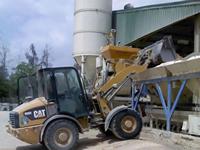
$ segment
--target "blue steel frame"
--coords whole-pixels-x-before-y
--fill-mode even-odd
[[[172,100],[171,95],[172,92],[171,87],[171,81],[167,81],[168,83],[168,88],[167,95],[168,93],[167,100],[167,104],[166,106],[166,102],[163,96],[163,93],[161,89],[159,84],[157,82],[156,84],[156,88],[158,93],[163,107],[166,117],[166,124],[167,122],[166,129],[168,131],[170,131],[171,122],[171,118],[174,112],[178,102],[183,91],[186,84],[187,80],[183,80],[177,95],[171,108],[171,104]]]
[[[145,85],[143,84],[140,85],[140,88],[138,93],[135,93],[136,89],[134,84],[132,84],[132,96],[133,98],[132,99],[131,106],[133,110],[137,110],[136,109],[138,105],[139,100],[140,98]]]
[[[172,98],[171,96],[172,94],[171,82],[173,81],[177,81],[178,79],[169,78],[165,78],[167,82],[168,86],[167,95],[167,103],[166,105],[166,100],[164,98],[163,93],[161,89],[160,84],[161,80],[153,81],[148,81],[146,84],[145,82],[140,84],[140,89],[138,93],[137,94],[135,93],[136,85],[133,81],[132,84],[132,102],[131,106],[133,110],[136,110],[139,102],[139,100],[144,89],[145,85],[150,84],[155,84],[158,95],[162,104],[163,108],[166,118],[166,130],[169,131],[170,131],[171,123],[171,118],[176,108],[177,104],[179,101],[181,95],[185,87],[187,80],[188,79],[183,79],[179,90],[177,95],[172,106]]]

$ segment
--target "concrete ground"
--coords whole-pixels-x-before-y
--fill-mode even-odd
[[[96,130],[90,130],[92,131],[86,133],[82,135],[80,135],[80,140],[78,145],[76,149],[79,150],[147,150],[145,149],[152,150],[168,150],[181,149],[181,147],[177,147],[176,145],[165,145],[152,142],[144,138],[137,139],[124,141],[120,141],[118,140],[114,137],[106,137],[102,135],[100,136],[96,136],[100,133]],[[41,145],[30,145],[20,141],[8,134],[6,132],[5,126],[8,120],[8,112],[0,112],[0,119],[1,117],[0,124],[0,150],[45,150],[45,148]]]

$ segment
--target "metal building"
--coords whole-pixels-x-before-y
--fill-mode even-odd
[[[194,51],[194,50],[198,52],[200,51],[200,8],[200,1],[194,0],[189,0],[191,1],[186,1],[156,5],[142,7],[124,10],[114,11],[113,14],[113,22],[112,26],[117,30],[116,41],[122,45],[129,45],[142,48],[153,43],[161,38],[166,35],[172,35],[178,53],[184,56]]]

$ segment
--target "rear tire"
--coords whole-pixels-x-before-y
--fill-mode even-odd
[[[78,129],[76,124],[69,120],[57,120],[49,125],[46,130],[44,136],[44,142],[43,142],[45,146],[48,150],[68,150],[73,149],[76,145],[79,138],[79,134]]]
[[[135,138],[140,134],[142,127],[142,120],[140,116],[136,111],[132,110],[129,110],[120,112],[117,115],[116,114],[112,120],[111,125],[111,129],[113,133],[117,138],[125,140],[126,139],[131,139]]]

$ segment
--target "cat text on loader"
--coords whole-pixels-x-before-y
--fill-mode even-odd
[[[89,99],[86,93],[82,82],[76,69],[72,67],[64,67],[60,68],[48,68],[39,70],[36,74],[37,84],[37,89],[38,93],[31,100],[29,95],[23,96],[25,97],[29,96],[27,101],[19,106],[10,113],[10,119],[7,131],[22,141],[32,144],[42,143],[50,150],[61,150],[72,149],[76,144],[79,138],[79,134],[89,130],[89,128],[98,128],[106,132],[112,132],[118,139],[131,139],[138,136],[142,127],[142,121],[140,116],[136,111],[132,110],[125,106],[121,106],[111,109],[107,100],[101,97],[100,93],[97,92],[96,99]],[[19,85],[19,95],[28,94],[24,91],[20,91],[20,83]],[[145,69],[142,65],[137,67],[140,72]],[[137,55],[136,49],[130,48],[125,49],[129,51],[134,50],[134,53]],[[26,89],[31,87],[29,83]],[[37,90],[32,89],[32,92]],[[105,131],[105,124],[107,128]],[[115,47],[116,51],[117,47]]]

